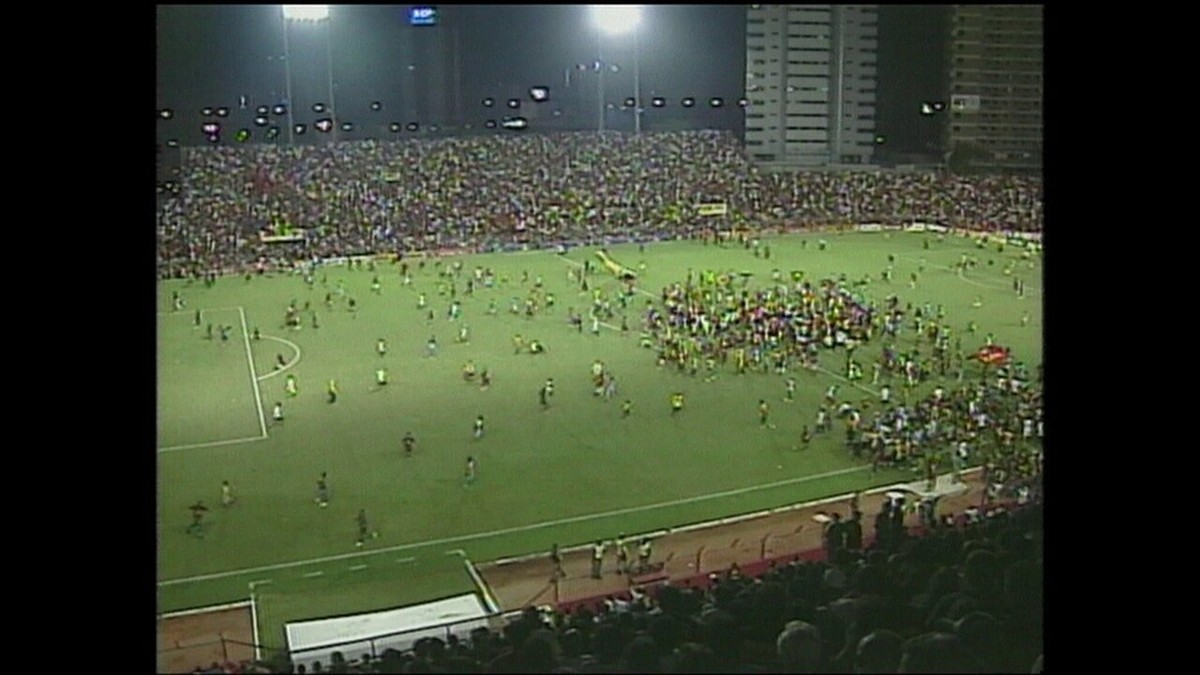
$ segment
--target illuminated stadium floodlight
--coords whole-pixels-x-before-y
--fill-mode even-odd
[[[296,127],[293,116],[292,81],[288,33],[289,22],[314,23],[324,22],[326,27],[327,47],[328,90],[331,112],[336,118],[336,104],[334,98],[334,88],[332,64],[332,30],[329,5],[281,5],[283,21],[284,58],[288,104],[287,108],[289,123],[289,142],[293,141],[290,131]],[[337,127],[333,128],[333,140],[337,141]]]
[[[288,20],[299,21],[320,21],[329,19],[329,5],[282,5],[282,10],[284,18]]]
[[[634,107],[635,134],[640,134],[642,111],[640,93],[640,27],[642,15],[642,7],[637,5],[591,5],[590,10],[592,20],[602,35],[614,36],[633,32],[635,40],[634,59],[634,98],[637,103]],[[601,67],[598,80],[599,96],[599,111],[598,130],[602,132],[604,128],[604,120],[603,71]],[[598,61],[602,61],[601,53],[603,41],[601,37],[598,47]]]
[[[610,35],[620,35],[636,30],[640,23],[642,10],[640,6],[634,5],[591,5],[590,10],[594,24],[603,32]]]

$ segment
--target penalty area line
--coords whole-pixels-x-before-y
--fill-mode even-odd
[[[189,444],[170,446],[159,448],[157,452],[162,453],[190,449],[221,446],[242,443],[249,443],[266,440],[267,436],[258,436],[218,441]]]
[[[260,390],[258,383],[259,381],[254,364],[245,314],[243,308],[239,306],[238,310],[243,331],[244,342],[248,364],[251,376],[260,427],[261,436],[264,438],[268,437],[267,428]]]
[[[266,335],[260,337],[283,343],[293,348],[295,355],[293,359],[280,368],[257,378],[260,382],[283,373],[295,365],[301,359],[301,350],[299,346],[288,340],[274,336]]]

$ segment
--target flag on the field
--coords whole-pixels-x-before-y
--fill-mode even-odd
[[[1009,356],[1009,349],[998,345],[991,345],[980,348],[976,354],[976,358],[982,363],[989,365],[1004,365],[1008,362]]]

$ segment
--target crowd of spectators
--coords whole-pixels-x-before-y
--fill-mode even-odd
[[[1041,474],[1043,426],[1041,367],[1035,376],[1023,363],[985,364],[964,349],[961,335],[951,344],[952,329],[941,307],[904,305],[894,294],[878,307],[843,280],[826,279],[817,283],[778,276],[770,287],[751,292],[717,280],[716,272],[706,271],[662,289],[662,310],[654,306],[646,310],[643,346],[657,348],[659,364],[711,380],[720,372],[772,371],[784,376],[799,367],[818,368],[817,351],[839,349],[846,353],[845,377],[851,385],[866,378],[866,369],[854,357],[856,347],[877,338],[883,342],[882,354],[871,364],[870,384],[881,389],[878,397],[850,398],[839,394],[839,385],[830,387],[813,423],[812,435],[828,432],[838,419],[845,424],[846,445],[855,457],[871,459],[873,465],[907,466],[931,477],[952,467],[956,473],[969,464],[987,466],[990,482],[1005,485]],[[897,340],[901,329],[911,325],[917,344],[902,350]],[[922,382],[936,383],[928,395],[918,399],[913,389]],[[805,444],[812,437],[805,426]]]
[[[730,208],[722,224],[748,227],[923,222],[975,229],[1042,230],[1041,179],[882,172],[808,172],[761,174],[748,162],[733,136],[717,132],[508,136],[382,143],[373,141],[302,147],[229,146],[186,151],[179,188],[159,201],[158,268],[161,276],[180,276],[325,257],[436,249],[500,250],[522,242],[535,246],[691,236],[715,222],[696,213],[696,204],[722,202]],[[704,587],[667,587],[568,615],[531,609],[499,630],[478,629],[467,638],[423,639],[412,651],[326,664],[323,670],[336,673],[701,672],[1027,672],[1041,668],[1042,512],[1038,504],[950,526],[931,518],[932,533],[914,538],[881,513],[874,543],[863,552],[852,546],[825,561],[783,564],[754,579],[734,571]],[[1041,454],[1030,454],[1032,429],[1040,436],[1040,390],[1025,376],[998,372],[994,379],[942,390],[925,400],[835,411],[856,425],[846,440],[888,462],[928,441],[954,457],[986,448],[993,483],[1014,472],[1036,481]],[[778,303],[781,313],[832,311],[834,296],[844,317],[874,323],[871,312],[853,313],[853,296],[839,286],[812,290],[811,305]],[[729,325],[742,325],[746,346],[784,338],[771,316],[727,306]],[[709,331],[680,287],[659,328],[686,331],[698,340]],[[292,227],[305,232],[299,242],[263,243],[260,233],[287,233]],[[705,319],[718,327],[723,315],[714,309]],[[272,668],[249,664],[244,672],[265,672]]]
[[[777,564],[755,579],[733,568],[706,584],[692,587],[667,586],[563,614],[530,607],[500,630],[476,629],[468,637],[424,638],[409,652],[387,651],[377,658],[336,655],[335,662],[306,668],[292,665],[292,672],[375,673],[684,673],[701,672],[750,673],[941,673],[1042,672],[1042,508],[1039,502],[1019,508],[998,507],[969,521],[961,516],[952,524],[937,523],[922,536],[903,530],[886,534],[890,519],[876,518],[876,538],[866,549],[848,548],[828,561]]]
[[[734,136],[726,132],[696,131],[633,135],[582,133],[478,137],[396,142],[363,141],[313,146],[216,146],[183,149],[180,181],[158,201],[158,257],[161,276],[176,276],[215,269],[238,270],[251,263],[288,264],[298,259],[433,249],[499,250],[524,243],[532,246],[688,236],[716,224],[734,227],[815,226],[870,222],[891,224],[921,221],[974,229],[1038,231],[1042,226],[1041,179],[1016,176],[971,177],[928,173],[810,171],[765,174],[750,163]],[[305,231],[301,242],[263,243],[260,232],[279,233],[282,227]],[[705,203],[726,203],[727,216],[700,216],[695,207]]]

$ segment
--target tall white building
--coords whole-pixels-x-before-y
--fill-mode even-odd
[[[823,166],[833,164],[870,164],[874,150],[878,5],[750,5],[747,18],[747,107],[745,139],[747,153],[755,162],[785,166]]]

